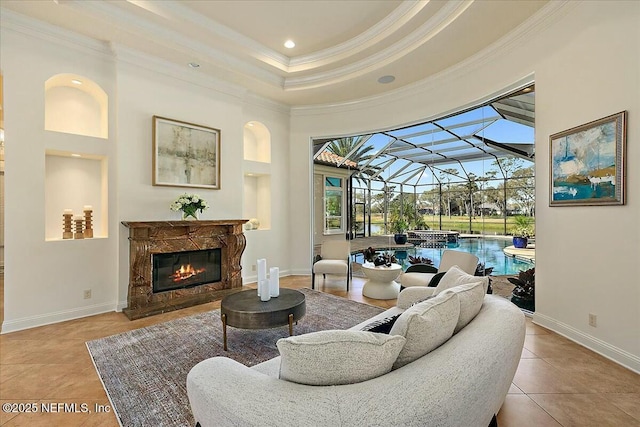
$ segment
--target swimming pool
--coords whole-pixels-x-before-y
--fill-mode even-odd
[[[533,267],[533,263],[513,258],[504,254],[503,249],[508,246],[512,245],[511,239],[504,239],[498,238],[487,237],[483,238],[460,238],[457,244],[447,244],[446,246],[433,248],[422,248],[418,247],[405,250],[391,250],[405,270],[410,264],[408,260],[408,255],[430,258],[435,266],[439,265],[442,253],[445,250],[450,249],[469,252],[475,255],[479,258],[479,262],[484,263],[486,268],[493,267],[492,275],[513,275],[517,274],[522,270],[526,270]],[[355,254],[355,262],[363,263],[363,254]]]

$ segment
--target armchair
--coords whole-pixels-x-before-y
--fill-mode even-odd
[[[312,289],[315,289],[315,274],[322,274],[325,279],[327,274],[345,275],[347,280],[347,291],[349,290],[349,286],[351,274],[350,249],[350,242],[345,240],[329,240],[322,243],[321,250],[321,259],[315,262],[312,267]]]

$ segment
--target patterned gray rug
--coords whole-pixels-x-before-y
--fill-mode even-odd
[[[190,369],[200,361],[216,356],[225,356],[250,366],[279,355],[275,342],[279,339],[288,336],[288,326],[266,330],[245,330],[228,327],[228,339],[229,351],[225,352],[222,346],[222,330],[219,310],[215,310],[88,342],[87,346],[120,424],[125,427],[134,426],[193,426],[194,422],[190,409],[186,392],[186,377]],[[296,335],[320,330],[349,328],[383,311],[382,309],[309,289],[299,289],[306,295],[306,315],[293,327]]]

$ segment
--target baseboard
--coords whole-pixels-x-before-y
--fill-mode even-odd
[[[33,316],[12,320],[7,320],[3,321],[0,334],[4,334],[32,328],[61,322],[114,311],[116,308],[113,303],[103,303],[80,308]]]
[[[565,324],[547,316],[537,313],[533,314],[533,323],[537,324],[553,331],[601,355],[606,358],[627,368],[637,373],[640,373],[640,357],[639,357],[599,339],[585,333],[569,325]]]
[[[246,276],[243,277],[243,285],[255,283],[257,283],[257,272],[254,276],[254,274]],[[280,278],[292,275],[295,275],[295,273],[291,273],[291,271],[289,270],[280,270],[279,272],[279,276]]]
[[[291,270],[290,275],[311,276],[311,271],[308,269],[301,269],[299,270]]]

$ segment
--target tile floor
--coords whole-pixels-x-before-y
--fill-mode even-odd
[[[50,413],[0,413],[0,426],[118,426],[115,416],[108,411],[109,403],[85,346],[85,341],[103,337],[200,312],[219,308],[219,301],[199,306],[137,320],[131,322],[121,313],[113,312],[13,333],[0,335],[0,403],[18,405],[28,408],[35,403],[37,408],[50,407]],[[525,346],[519,367],[508,395],[498,417],[498,424],[502,427],[591,426],[640,427],[640,376],[560,336],[534,324],[528,319]],[[385,307],[394,306],[395,300],[384,301],[374,300],[362,296],[363,279],[355,277],[349,294],[344,289],[344,280],[317,277],[319,290],[359,301]],[[310,287],[310,277],[292,276],[283,278],[282,285],[293,288]]]

